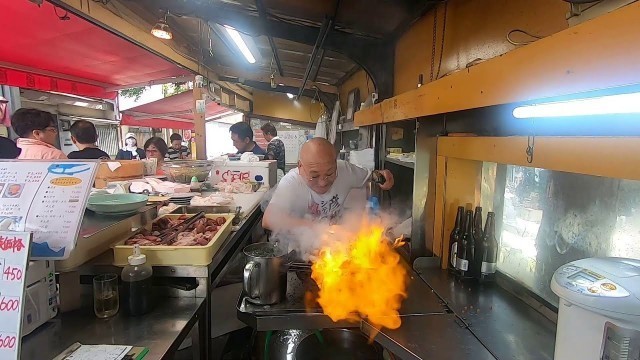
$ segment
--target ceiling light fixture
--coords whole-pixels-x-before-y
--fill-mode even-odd
[[[537,104],[517,107],[513,110],[513,116],[518,119],[552,117],[563,117],[578,116],[601,115],[624,114],[640,113],[640,93],[628,93],[626,94],[621,94],[554,102]]]
[[[247,45],[238,31],[232,27],[225,25],[224,27],[229,35],[247,61],[251,64],[256,62],[255,58],[249,49]]]
[[[286,93],[286,94],[289,99],[292,99],[296,96],[290,93]]]
[[[151,30],[151,34],[158,38],[168,40],[172,39],[173,37],[172,31],[167,22],[167,18],[168,12],[166,12],[164,17],[160,18]]]

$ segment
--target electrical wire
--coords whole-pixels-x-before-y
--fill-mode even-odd
[[[448,2],[445,2],[443,20],[440,51],[438,65],[436,75],[436,80],[440,78],[440,74],[443,57],[444,52],[445,40],[446,24],[447,20],[447,16]]]
[[[527,45],[532,43],[538,40],[543,38],[544,36],[535,35],[521,29],[513,29],[507,33],[506,38],[508,42],[515,46]],[[534,39],[535,40],[523,41],[514,41],[511,37],[511,36],[516,33],[520,33],[530,37]]]

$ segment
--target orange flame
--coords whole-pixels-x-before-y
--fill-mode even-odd
[[[312,277],[319,287],[317,302],[321,305],[323,312],[334,321],[345,320],[357,321],[366,318],[378,329],[382,328],[397,329],[401,323],[399,311],[402,302],[406,297],[407,271],[401,260],[401,256],[393,249],[403,243],[401,238],[392,243],[384,235],[384,228],[376,224],[365,223],[355,236],[339,228],[327,235],[335,239],[328,245],[323,247],[312,265]],[[344,241],[343,237],[352,238]]]

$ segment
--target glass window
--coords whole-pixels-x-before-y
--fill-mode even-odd
[[[640,258],[640,181],[624,180],[527,167],[486,163],[483,169],[482,203],[487,207],[496,209],[500,234],[500,248],[498,262],[498,270],[517,280],[549,302],[557,306],[558,300],[549,287],[553,273],[562,265],[575,260],[589,257],[606,256]]]

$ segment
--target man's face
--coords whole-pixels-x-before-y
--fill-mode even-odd
[[[250,141],[249,138],[239,139],[241,138],[237,135],[239,134],[231,133],[231,139],[235,148],[240,152],[245,152],[250,150],[252,149],[248,149]]]
[[[46,143],[52,145],[56,146],[58,139],[58,130],[55,124],[51,124],[44,129],[38,130],[34,130],[32,133],[35,139]]]
[[[171,143],[172,148],[176,150],[180,150],[182,145],[182,144],[181,140],[172,140]]]
[[[308,164],[303,164],[300,160],[298,166],[300,171],[300,175],[304,177],[307,186],[315,192],[319,194],[325,194],[330,190],[337,177],[337,164],[335,160],[322,162],[311,162]]]

